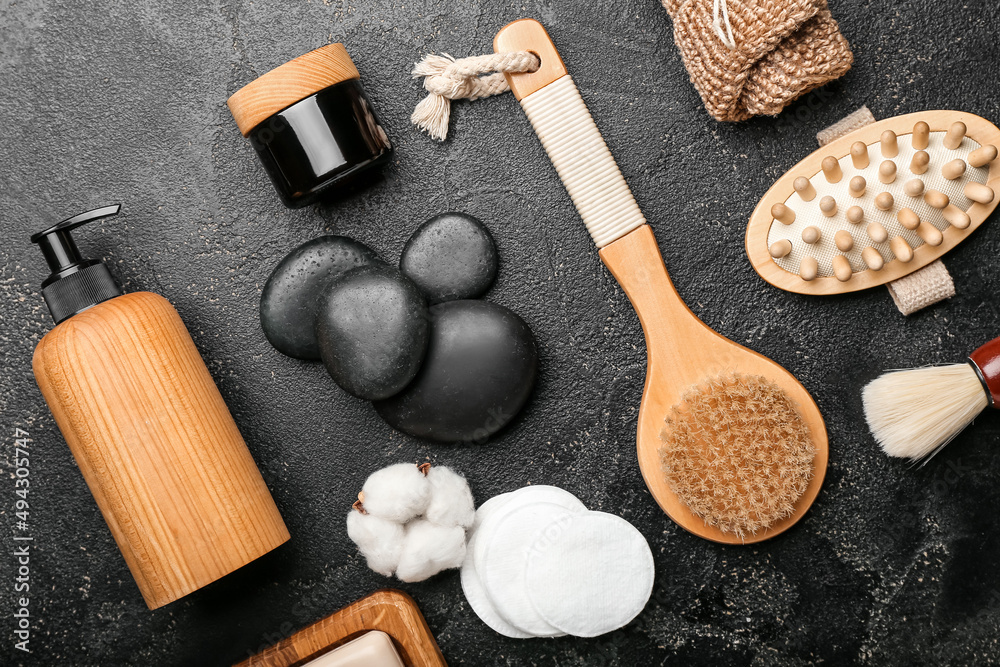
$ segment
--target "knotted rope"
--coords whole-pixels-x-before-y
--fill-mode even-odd
[[[503,93],[510,89],[503,73],[535,72],[540,66],[539,57],[525,51],[493,54],[456,59],[447,54],[429,54],[413,68],[411,75],[416,79],[423,77],[423,84],[429,95],[416,106],[410,121],[438,141],[443,141],[447,135],[452,100],[463,99],[475,100]]]

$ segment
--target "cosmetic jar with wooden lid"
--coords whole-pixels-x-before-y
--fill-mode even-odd
[[[311,204],[323,193],[350,181],[360,173],[389,161],[391,145],[364,93],[358,71],[343,45],[337,43],[324,46],[292,60],[266,73],[239,90],[228,99],[228,106],[242,134],[249,139],[285,205],[293,209]]]

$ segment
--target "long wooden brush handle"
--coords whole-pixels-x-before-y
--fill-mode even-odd
[[[541,66],[537,72],[506,74],[508,80],[600,251],[601,258],[629,297],[642,322],[648,343],[682,354],[686,339],[676,334],[683,330],[695,336],[703,335],[705,327],[683,302],[670,281],[656,241],[577,89],[543,26],[533,19],[522,19],[505,26],[494,39],[495,51],[530,51],[539,56]]]
[[[529,74],[506,74],[508,82],[529,119],[596,245],[601,248],[622,237],[646,222],[574,83],[544,28],[533,19],[523,19],[510,24],[497,33],[493,46],[497,52],[528,50],[539,56],[541,67],[537,72]]]

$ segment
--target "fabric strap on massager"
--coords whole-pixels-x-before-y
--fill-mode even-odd
[[[890,283],[886,286],[896,306],[903,315],[908,315],[955,295],[954,282],[942,261],[938,259],[928,265]],[[863,106],[817,134],[817,139],[820,146],[824,146],[837,139],[863,127],[875,123],[876,119],[867,107]]]

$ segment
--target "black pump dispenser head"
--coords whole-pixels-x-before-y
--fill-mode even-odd
[[[112,205],[86,212],[65,220],[31,237],[31,241],[39,246],[52,273],[42,282],[42,293],[56,324],[99,303],[123,294],[122,290],[101,260],[83,259],[71,236],[71,230],[83,224],[118,214],[121,205]]]

